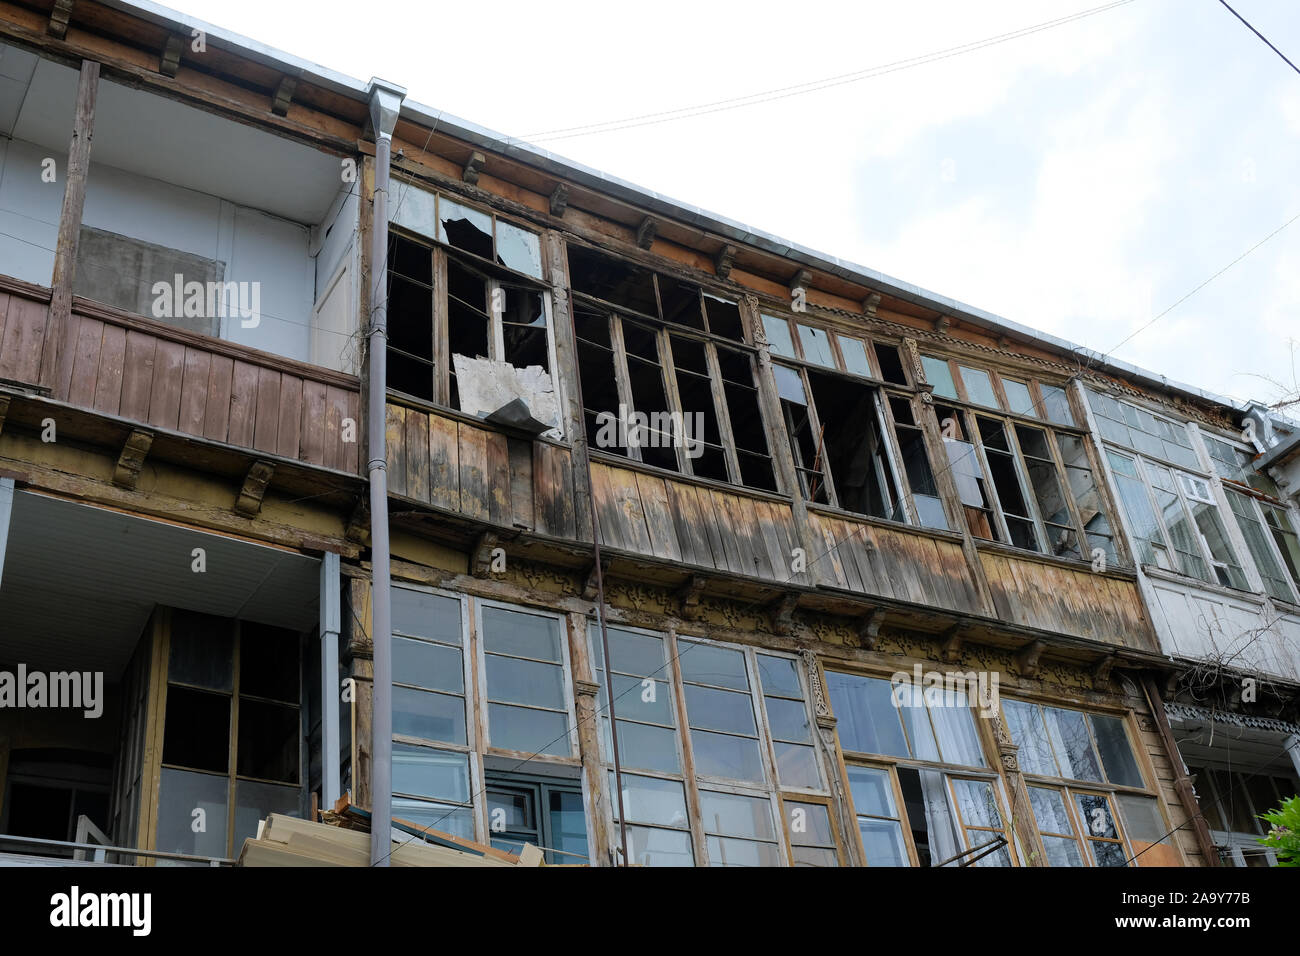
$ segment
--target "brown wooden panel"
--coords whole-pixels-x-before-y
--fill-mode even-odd
[[[464,514],[481,519],[488,519],[486,433],[481,429],[459,422],[458,429],[460,484],[460,509]]]
[[[488,501],[489,519],[494,523],[507,526],[512,525],[511,510],[511,494],[509,452],[506,436],[495,432],[487,432],[486,437],[486,486]]]
[[[144,423],[149,420],[150,400],[157,342],[154,337],[145,333],[132,330],[127,332],[124,371],[121,398],[120,416]]]
[[[256,405],[254,416],[254,434],[253,447],[264,452],[277,453],[280,412],[279,408],[281,384],[281,372],[263,366],[258,372],[258,379]]]
[[[153,379],[151,390],[148,421],[158,427],[174,430],[178,427],[185,347],[179,343],[160,339],[157,343]]]
[[[349,418],[349,391],[335,386],[327,385],[325,432],[325,466],[341,470],[346,469],[351,461],[355,461],[355,451],[349,448],[343,426],[344,419]]]
[[[683,561],[688,564],[708,568],[715,567],[713,553],[710,545],[695,486],[667,479],[665,485],[668,507],[674,523]]]
[[[428,502],[430,495],[429,415],[409,408],[406,412],[403,444],[405,453],[406,493],[409,497]]]
[[[126,348],[126,330],[118,326],[105,324],[103,334],[93,405],[96,410],[111,415],[119,414]]]
[[[651,542],[651,551],[656,557],[677,562],[682,560],[682,550],[679,543],[665,485],[665,479],[655,476],[637,473],[635,478],[640,500],[645,514],[645,519]]]
[[[613,497],[623,539],[628,550],[647,555],[654,553],[645,513],[636,481],[636,473],[630,470],[610,468],[610,490]]]
[[[849,588],[849,580],[839,553],[840,541],[845,534],[838,519],[822,515],[814,514],[810,516],[812,530],[817,537],[811,545],[813,552],[807,555],[807,564],[810,569],[816,567],[821,578],[830,580],[836,587]]]
[[[212,358],[210,353],[195,348],[186,348],[182,381],[181,403],[178,424],[179,429],[185,433],[200,436],[204,435],[205,421],[211,372]]]
[[[432,413],[428,417],[429,443],[429,457],[430,503],[437,507],[451,511],[460,510],[459,444],[457,422]]]
[[[277,454],[290,459],[300,459],[301,423],[304,379],[283,372],[280,377],[279,416],[276,445]]]
[[[104,330],[102,322],[73,314],[71,318],[78,326],[73,348],[72,360],[67,363],[70,375],[67,391],[68,402],[86,408],[93,408],[98,375]]]
[[[418,416],[422,413],[391,403],[386,403],[385,433],[388,489],[391,493],[404,496],[407,494],[407,485],[405,433],[406,416]]]
[[[510,507],[512,524],[517,527],[530,529],[534,527],[533,474],[533,442],[523,439],[509,438],[507,445],[510,488]]]
[[[44,330],[48,312],[48,305],[14,295],[9,298],[3,340],[0,344],[0,377],[27,383],[35,384],[39,378]]]
[[[534,463],[533,474],[534,485],[535,519],[539,530],[558,537],[574,538],[577,534],[573,486],[572,457],[569,451],[543,442],[533,442]]]
[[[231,401],[234,372],[234,360],[225,356],[213,355],[211,359],[204,417],[204,437],[215,441],[226,442],[228,438],[231,409]]]
[[[324,443],[327,393],[327,386],[322,383],[306,380],[303,385],[300,434],[301,459],[311,464],[324,465],[325,451]]]
[[[605,464],[593,462],[591,466],[591,477],[592,493],[596,508],[600,546],[624,550],[631,550],[625,541],[623,531],[623,518],[618,508],[612,485],[611,468]],[[539,503],[541,499],[541,482],[546,480],[539,455],[538,466],[534,469],[539,486]]]
[[[707,499],[712,506],[714,514],[722,539],[726,570],[739,574],[753,574],[753,562],[746,560],[747,542],[742,544],[740,530],[737,524],[736,517],[732,512],[733,499],[710,489],[700,488],[699,492],[702,503]]]
[[[255,417],[259,377],[258,367],[245,362],[235,360],[233,369],[227,441],[231,444],[243,447],[253,447]]]
[[[0,292],[0,349],[2,349],[3,345],[8,312],[11,299],[11,294],[4,292]],[[3,352],[0,351],[0,361],[3,361]]]
[[[347,412],[346,417],[350,422],[345,421],[342,437],[343,447],[340,468],[351,473],[359,473],[360,443],[361,439],[360,424],[361,420],[360,407],[360,394],[358,389],[347,389]]]
[[[798,581],[801,576],[792,572],[792,559],[785,547],[785,540],[780,528],[782,513],[788,510],[785,506],[756,498],[752,503],[763,544],[767,551],[768,558],[774,580],[781,581]]]

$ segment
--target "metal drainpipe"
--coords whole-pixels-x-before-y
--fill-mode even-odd
[[[388,193],[390,177],[391,138],[406,89],[372,77],[370,84],[370,111],[376,146],[372,224],[370,312],[366,352],[369,378],[368,411],[368,468],[371,519],[373,663],[371,789],[371,866],[388,867],[391,853],[392,769],[392,692],[390,556],[386,469],[386,389],[387,295],[386,268],[388,237]]]

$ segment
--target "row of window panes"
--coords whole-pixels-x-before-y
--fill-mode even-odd
[[[871,341],[859,335],[830,331],[789,318],[763,313],[761,319],[771,354],[860,377],[871,378],[902,386],[910,385],[897,345]]]
[[[406,181],[393,180],[392,197],[388,205],[390,222],[431,239],[540,280],[543,274],[540,239],[539,235],[500,218],[492,213],[482,211],[442,194],[427,190]]]
[[[1029,379],[1019,380],[998,372],[975,367],[934,356],[922,355],[921,360],[927,383],[933,387],[933,393],[937,396],[1014,414],[1043,419],[1060,425],[1073,426],[1075,422],[1064,388]]]

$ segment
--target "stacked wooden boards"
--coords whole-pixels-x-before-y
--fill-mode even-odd
[[[247,838],[235,865],[251,867],[293,867],[370,866],[370,834],[362,830],[311,822],[273,813],[260,825],[258,838]],[[442,834],[436,834],[441,840],[437,845],[412,836],[405,842],[395,841],[389,862],[392,867],[522,867],[544,865],[541,850],[527,844],[518,856],[464,841],[454,841]]]

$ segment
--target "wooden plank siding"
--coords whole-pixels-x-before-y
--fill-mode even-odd
[[[87,409],[154,427],[353,473],[359,467],[358,443],[362,437],[357,427],[345,428],[345,420],[359,421],[359,386],[345,387],[350,378],[322,369],[315,380],[310,367],[217,340],[211,341],[135,317],[119,320],[110,310],[88,309],[72,314],[68,372],[53,397]],[[0,291],[0,378],[32,382],[39,370],[42,332],[48,305]]]

